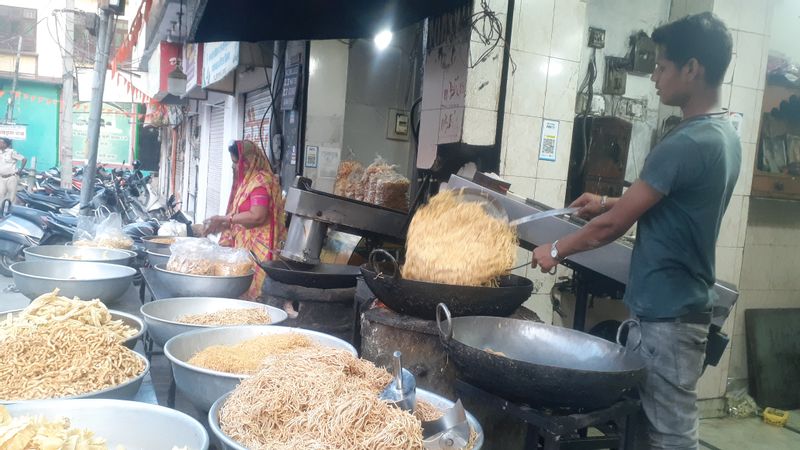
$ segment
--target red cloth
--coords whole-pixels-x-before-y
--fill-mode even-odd
[[[239,208],[238,207],[238,212],[245,212],[250,211],[252,206],[263,206],[268,208],[270,203],[270,198],[268,190],[264,187],[256,187],[247,197],[241,204]]]

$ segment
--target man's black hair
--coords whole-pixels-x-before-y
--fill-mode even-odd
[[[659,27],[653,31],[652,36],[654,43],[662,47],[665,57],[679,67],[683,67],[691,58],[695,58],[705,69],[705,80],[708,85],[716,87],[721,85],[731,59],[732,49],[732,37],[724,23],[716,16],[708,11],[695,15],[691,15]]]
[[[10,147],[11,149],[13,142],[12,140],[8,138],[2,137],[0,140],[4,141],[9,149]]]

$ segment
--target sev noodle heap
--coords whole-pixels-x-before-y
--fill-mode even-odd
[[[116,335],[106,330],[93,326],[62,321],[38,325],[19,325],[4,330],[0,342],[0,400],[23,400],[53,398],[79,395],[119,385],[141,374],[145,367],[144,363],[136,353],[123,346]]]
[[[211,326],[252,325],[263,325],[271,323],[271,318],[264,308],[228,308],[219,311],[208,313],[184,315],[177,320],[185,324]]]
[[[189,359],[189,364],[217,371],[235,374],[243,374],[247,375],[255,373],[261,366],[263,361],[270,356],[285,354],[294,350],[316,345],[307,336],[297,333],[285,333],[281,334],[266,335],[243,341],[235,345],[216,345],[207,347],[196,354]]]
[[[429,203],[418,210],[411,221],[407,234],[405,263],[402,269],[402,276],[407,279],[463,286],[482,286],[494,284],[496,278],[506,274],[514,264],[517,250],[517,238],[514,230],[504,221],[488,214],[480,203],[462,200],[457,192],[445,190],[430,199]]]
[[[57,290],[35,300],[16,317],[9,315],[0,325],[0,400],[24,400],[54,398],[79,395],[121,384],[141,374],[145,367],[144,363],[138,355],[121,344],[125,339],[135,334],[136,330],[117,320],[111,320],[110,313],[100,301],[83,301],[57,296]]]
[[[221,428],[228,436],[253,450],[266,449],[276,450],[303,449],[401,450],[422,449],[422,433],[421,422],[411,414],[380,400],[377,396],[391,380],[391,374],[367,361],[359,359],[345,350],[317,346],[298,349],[288,354],[268,357],[262,369],[253,376],[242,381],[222,406],[219,416]]]

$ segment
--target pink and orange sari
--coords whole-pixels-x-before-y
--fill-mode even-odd
[[[261,226],[249,228],[236,224],[221,234],[220,245],[249,249],[262,261],[273,260],[273,255],[270,250],[277,251],[279,243],[285,238],[285,224],[284,205],[279,178],[273,174],[269,161],[263,151],[252,141],[236,141],[239,156],[236,174],[227,209],[226,215],[238,213],[243,206],[248,210],[250,204],[262,204],[251,199],[252,192],[266,190],[268,194],[267,206],[269,213],[267,222]],[[246,295],[248,299],[255,300],[261,295],[261,291],[266,275],[262,268],[256,267],[256,273],[252,284]]]

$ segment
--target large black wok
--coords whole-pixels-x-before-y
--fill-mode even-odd
[[[276,281],[286,284],[321,289],[335,289],[355,287],[359,271],[359,267],[339,264],[321,264],[309,267],[293,267],[281,259],[259,262],[259,266],[266,272],[268,276]]]
[[[442,341],[449,356],[455,364],[462,380],[511,401],[538,407],[581,409],[587,411],[608,407],[634,388],[644,375],[644,362],[635,352],[627,351],[623,346],[575,330],[522,320],[482,316],[452,318],[446,306],[440,305],[437,311],[437,323]]]
[[[370,254],[369,263],[360,267],[365,281],[377,298],[394,311],[432,321],[436,316],[436,304],[445,303],[454,316],[474,315],[509,316],[528,300],[533,290],[532,280],[514,275],[504,276],[498,279],[499,287],[462,286],[402,279],[395,259],[385,250],[375,250]],[[376,256],[382,256],[387,260],[380,263],[376,262]]]

